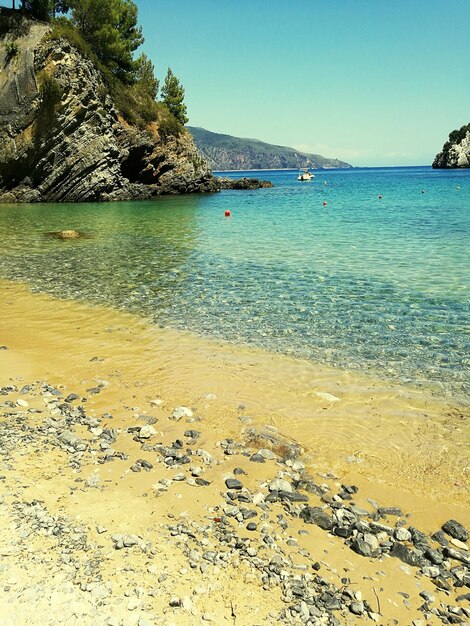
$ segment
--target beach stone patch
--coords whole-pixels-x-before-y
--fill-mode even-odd
[[[274,618],[272,623],[340,626],[355,616],[365,622],[370,619],[380,623],[380,618],[356,588],[349,588],[347,578],[337,587],[318,574],[322,567],[306,550],[301,550],[289,536],[291,520],[307,509],[318,509],[330,522],[331,541],[342,541],[353,550],[354,541],[367,545],[363,556],[377,558],[390,555],[416,567],[419,585],[437,588],[436,595],[441,601],[433,606],[435,596],[422,596],[423,623],[438,618],[445,624],[465,622],[470,616],[464,610],[468,599],[464,589],[470,586],[470,557],[461,540],[443,531],[438,531],[446,546],[413,527],[405,528],[405,519],[398,520],[395,527],[382,523],[376,505],[373,514],[355,507],[348,499],[356,493],[353,485],[343,485],[336,495],[325,485],[317,486],[318,493],[311,491],[311,495],[330,494],[325,507],[305,507],[307,487],[310,478],[305,475],[301,462],[277,457],[279,467],[284,469],[273,480],[285,480],[290,486],[290,492],[281,489],[269,491],[269,479],[252,493],[242,485],[218,496],[222,501],[212,503],[209,517],[200,522],[188,521],[173,527],[169,534],[176,539],[175,549],[199,551],[199,559],[193,552],[189,566],[206,577],[230,567],[238,568],[241,562],[251,571],[251,576],[266,590],[278,589],[286,608]],[[43,392],[50,395],[42,416],[34,417],[34,425],[28,421],[29,407],[16,406],[17,391],[9,391],[11,404],[3,407],[6,419],[0,426],[0,440],[7,446],[17,447],[23,442],[40,440],[40,446],[56,445],[61,434],[67,431],[73,435],[75,426],[86,427],[94,439],[77,438],[86,443],[87,451],[67,450],[72,457],[83,464],[102,462],[100,457],[87,454],[104,443],[113,443],[118,437],[119,431],[102,427],[101,420],[87,415],[83,407],[72,406],[44,387]],[[79,566],[72,579],[97,606],[111,598],[105,583],[99,579],[99,558],[87,538],[87,529],[75,522],[51,515],[40,505],[30,503],[27,508],[17,508],[18,520],[30,526],[24,532],[36,533],[62,547],[63,567]],[[218,462],[208,451],[191,451],[181,438],[169,445],[142,443],[149,452],[155,451],[160,464],[169,458],[189,484],[196,486],[200,476],[192,476],[195,458],[204,467]],[[125,551],[118,557],[127,559],[138,547],[146,553],[150,546],[139,535],[120,535],[122,541],[112,542],[116,549]],[[132,615],[139,619],[138,609],[144,606],[143,592],[128,588],[124,606],[132,602]],[[226,440],[222,447],[251,458],[246,447],[233,440]],[[442,601],[443,595],[462,589],[452,605]],[[164,491],[173,480],[163,479],[158,484]],[[183,611],[189,609],[174,606],[174,619]],[[77,475],[77,487],[86,486],[86,480]],[[78,563],[74,550],[83,555],[83,564]],[[186,458],[192,465],[187,468],[179,461]],[[67,436],[61,447],[74,441]],[[155,564],[155,572],[159,571],[157,550]],[[305,563],[298,563],[300,553],[305,559]],[[157,585],[152,593],[159,594]],[[139,458],[135,464],[143,467]],[[191,601],[196,609],[194,596]]]

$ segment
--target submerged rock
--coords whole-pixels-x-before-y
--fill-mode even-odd
[[[75,239],[84,237],[85,235],[75,230],[63,230],[65,231],[51,232],[47,233],[48,236],[63,240],[70,239]]]

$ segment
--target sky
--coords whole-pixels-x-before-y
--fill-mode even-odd
[[[170,66],[185,88],[190,124],[216,132],[256,139],[348,161],[357,166],[429,165],[452,130],[470,122],[470,0],[197,0],[136,0],[145,40],[142,50],[152,59],[161,82]]]
[[[206,0],[136,0],[145,41],[141,49],[152,59],[161,84],[169,66],[185,88],[190,125],[240,137],[247,137],[347,161],[356,166],[422,165],[431,163],[452,130],[470,122],[470,0]]]

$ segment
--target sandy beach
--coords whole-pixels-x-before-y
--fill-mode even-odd
[[[32,294],[25,286],[1,282],[0,330],[0,368],[2,444],[0,578],[4,591],[0,604],[0,625],[91,624],[115,626],[189,624],[415,624],[467,623],[470,615],[468,533],[470,526],[469,454],[470,424],[467,410],[436,394],[251,348],[205,340],[190,334],[155,327],[128,313]],[[431,538],[449,519],[458,521],[437,537]]]

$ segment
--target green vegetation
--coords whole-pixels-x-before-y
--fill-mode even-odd
[[[451,144],[460,143],[465,137],[468,131],[469,133],[470,131],[470,124],[469,124],[462,126],[460,129],[452,131],[449,135],[449,141]]]
[[[167,106],[172,115],[183,125],[188,122],[187,109],[184,100],[184,89],[170,68],[168,69],[164,85],[162,89],[162,95],[163,101]]]
[[[61,85],[52,75],[45,71],[38,73],[37,78],[38,86],[41,99],[41,104],[38,112],[38,116],[35,125],[35,138],[37,142],[46,134],[50,133],[54,126],[56,117],[63,91]]]
[[[147,127],[151,122],[158,122],[164,136],[180,134],[184,124],[188,121],[183,87],[169,69],[162,93],[163,102],[157,102],[159,86],[151,60],[143,53],[135,59],[135,52],[144,41],[141,28],[138,24],[138,8],[132,0],[22,0],[21,7],[23,11],[38,19],[51,21],[53,27],[49,37],[56,40],[65,38],[83,54],[87,56],[101,72],[110,94],[124,118],[129,122],[143,128]],[[62,13],[67,13],[67,16],[56,17]]]
[[[17,55],[19,50],[18,44],[16,42],[12,41],[13,42],[7,42],[5,45],[7,56],[7,61],[11,60],[11,58]]]

